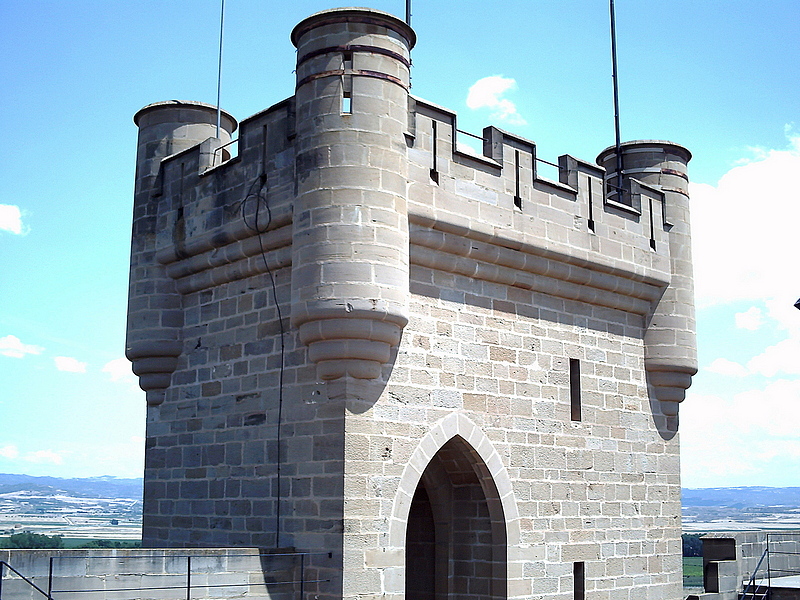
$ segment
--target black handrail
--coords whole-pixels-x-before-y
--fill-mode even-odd
[[[48,572],[48,592],[42,589],[5,561],[0,561],[0,600],[2,600],[3,581],[6,567],[29,585],[38,591],[46,600],[55,600],[52,594],[57,592],[53,590],[54,576],[54,559],[70,559],[115,560],[134,559],[167,556],[173,559],[186,558],[186,579],[184,584],[122,588],[114,588],[113,592],[123,592],[185,589],[187,600],[191,600],[191,590],[196,589],[233,588],[247,587],[253,585],[251,582],[242,583],[192,584],[191,558],[207,558],[210,554],[181,554],[145,553],[120,556],[63,555],[50,557]],[[264,586],[285,585],[299,585],[299,599],[303,598],[306,583],[319,583],[331,581],[327,579],[317,579],[309,580],[305,578],[307,556],[325,556],[332,558],[332,552],[290,552],[279,553],[259,552],[258,554],[242,553],[231,553],[226,556],[251,557],[292,557],[299,558],[300,577],[284,581],[263,581]],[[65,593],[74,594],[82,592],[101,592],[110,590],[99,588],[86,588],[78,590],[56,590],[60,594]]]
[[[797,536],[795,532],[767,533],[766,535],[766,547],[753,572],[747,585],[743,590],[741,596],[741,600],[747,600],[749,593],[751,598],[755,598],[757,591],[756,578],[764,560],[766,559],[766,586],[768,595],[772,585],[772,581],[773,573],[779,576],[779,574],[798,575],[800,571],[794,569],[790,570],[775,567],[770,564],[770,556],[789,555],[800,555],[800,552],[776,550],[771,549],[770,542],[771,538],[778,536]]]
[[[4,561],[0,561],[0,600],[2,600],[2,587],[5,574],[5,568],[7,568],[49,600],[53,600],[52,596],[47,592],[38,587],[37,585],[23,575],[8,563]]]
[[[768,543],[752,574],[749,582],[747,586],[742,593],[742,600],[746,600],[748,592],[751,588],[755,588],[755,584],[756,576],[758,572],[764,559],[769,555],[769,546]],[[754,599],[755,595],[755,591],[752,592]]]

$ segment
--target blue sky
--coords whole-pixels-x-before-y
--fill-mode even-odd
[[[123,353],[136,130],[131,117],[143,105],[170,98],[216,102],[219,1],[215,0],[87,1],[0,0],[0,78],[4,89],[0,101],[0,315],[0,472],[63,476],[141,476],[145,405]],[[800,6],[796,1],[676,0],[670,3],[616,0],[623,139],[668,139],[689,147],[695,158],[690,162],[701,369],[681,409],[682,467],[684,486],[800,485],[800,312],[790,306],[799,296],[797,231],[800,215]],[[607,1],[565,0],[560,2],[415,0],[412,24],[419,37],[413,56],[413,94],[458,111],[460,128],[477,133],[491,123],[537,141],[541,157],[554,161],[564,152],[590,160],[614,141]],[[294,24],[309,14],[334,5],[321,1],[227,0],[221,106],[240,120],[292,94],[295,53],[288,36]],[[370,6],[403,16],[404,0],[380,0]]]

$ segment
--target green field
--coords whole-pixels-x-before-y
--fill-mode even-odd
[[[684,587],[702,587],[703,585],[702,557],[683,557],[683,583]]]
[[[72,538],[63,537],[61,548],[68,549],[73,549],[91,547],[111,547],[132,548],[141,546],[141,542],[138,540],[122,539],[124,540],[102,539]],[[11,548],[13,547],[8,536],[0,536],[0,549]]]

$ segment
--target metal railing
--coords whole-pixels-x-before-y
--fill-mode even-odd
[[[5,578],[5,573],[6,569],[12,572],[29,586],[38,592],[43,596],[49,600],[53,600],[51,595],[37,586],[34,582],[27,578],[5,561],[0,561],[0,600],[3,598],[3,582]]]
[[[213,163],[212,168],[221,164],[231,159],[233,155],[228,148],[228,147],[239,142],[239,138],[238,137],[216,148],[213,152]]]
[[[756,584],[756,580],[757,574],[762,564],[769,554],[769,542],[767,538],[767,545],[753,572],[747,585],[743,590],[741,595],[741,599],[744,600],[755,598],[756,594],[756,591],[760,586]],[[769,580],[769,569],[768,572],[768,582]]]
[[[312,553],[294,552],[278,553],[260,552],[256,554],[168,554],[160,553],[102,556],[50,556],[47,577],[47,590],[43,589],[7,562],[0,560],[0,600],[12,598],[2,592],[7,570],[48,600],[56,600],[83,593],[111,595],[117,600],[139,598],[138,594],[125,595],[124,592],[160,591],[175,590],[175,595],[167,595],[171,598],[191,600],[194,591],[253,587],[286,586],[295,586],[293,592],[285,595],[300,600],[304,598],[306,584],[328,582],[330,579],[306,579],[310,556],[332,557],[331,552],[316,552]],[[78,589],[58,589],[57,561],[66,560],[100,561],[105,560],[125,561],[138,559],[163,559],[171,562],[185,560],[185,569],[142,573],[142,585],[130,587],[82,587]],[[230,581],[219,583],[197,583],[197,576],[218,573],[207,569],[201,572],[193,569],[193,559],[238,558],[258,559],[261,568],[257,571],[264,574],[264,581],[255,583],[248,580],[238,583]],[[143,585],[147,577],[182,576],[183,582],[172,585]],[[264,569],[264,560],[291,558],[300,563],[287,568]],[[240,569],[235,571],[224,571],[228,574],[245,574],[255,572]],[[270,580],[269,575],[276,575],[280,573],[293,576]]]
[[[471,132],[460,129],[456,129],[456,134],[459,134],[484,142],[485,138],[481,135],[475,134]],[[560,170],[560,165],[556,163],[534,156],[535,161],[555,168]]]
[[[746,585],[743,585],[741,600],[751,600],[758,597],[767,598],[773,585],[773,580],[787,577],[800,575],[800,533],[792,532],[782,532],[778,533],[768,532],[766,536],[766,547]],[[758,574],[766,560],[766,585],[759,579]],[[796,550],[779,550],[781,543],[791,542],[791,547]],[[787,558],[781,562],[781,557],[797,557],[795,558]],[[781,566],[775,566],[774,562],[779,562]],[[790,568],[782,568],[786,564]]]

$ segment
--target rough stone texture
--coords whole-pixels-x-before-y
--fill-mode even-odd
[[[291,34],[298,49],[297,94],[240,123],[237,156],[221,162],[212,158],[226,139],[199,140],[176,155],[167,141],[147,151],[138,179],[133,247],[128,351],[148,396],[144,531],[145,545],[287,547],[333,553],[331,561],[310,564],[314,579],[328,580],[305,587],[318,598],[572,598],[574,562],[585,562],[586,594],[595,599],[676,599],[682,595],[677,391],[689,386],[694,356],[687,197],[679,190],[689,153],[669,142],[636,142],[622,148],[647,148],[644,171],[624,175],[631,203],[608,199],[605,167],[561,156],[558,182],[539,177],[535,143],[493,127],[485,128],[482,157],[455,148],[456,114],[408,94],[408,57],[415,35],[403,22],[381,12],[341,8],[307,18]],[[184,131],[187,117],[173,106],[157,104],[142,110],[165,131]],[[152,130],[140,119],[140,148],[149,146]],[[581,419],[572,420],[571,405],[579,388]],[[649,168],[668,178],[652,180]]]
[[[798,556],[800,552],[800,531],[740,531],[736,532],[715,532],[704,535],[702,541],[704,584],[704,593],[698,596],[703,600],[736,600],[745,592],[749,595],[756,593],[763,594],[769,586],[769,597],[789,600],[800,597],[800,586],[798,580]]]
[[[48,591],[56,598],[81,598],[111,600],[191,598],[209,600],[227,600],[239,598],[258,600],[290,600],[300,596],[300,575],[310,557],[283,552],[269,553],[250,548],[205,548],[188,551],[182,549],[138,550],[119,549],[115,550],[0,550],[0,559],[28,578],[27,583],[4,566],[1,597],[5,600],[37,600],[45,597]]]

